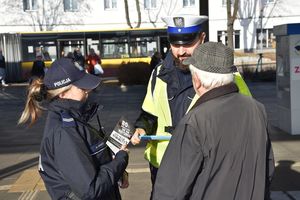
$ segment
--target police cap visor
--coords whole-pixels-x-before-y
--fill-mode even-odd
[[[176,45],[185,45],[192,44],[197,38],[198,40],[199,34],[199,32],[195,32],[195,33],[177,34],[168,34],[168,38],[170,43]]]

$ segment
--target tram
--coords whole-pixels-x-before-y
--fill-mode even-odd
[[[49,67],[54,60],[67,55],[69,52],[73,52],[75,48],[80,48],[82,54],[86,57],[90,49],[94,49],[96,53],[100,56],[105,73],[106,76],[115,76],[119,67],[123,64],[131,62],[145,62],[149,63],[154,52],[157,51],[161,52],[163,57],[170,45],[167,40],[167,35],[166,28],[135,28],[133,29],[106,30],[90,31],[70,31],[28,32],[20,33],[21,53],[21,66],[23,71],[23,75],[27,76],[38,53],[42,55],[47,67]]]

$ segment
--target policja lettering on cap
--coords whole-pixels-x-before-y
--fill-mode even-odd
[[[79,88],[87,90],[91,90],[95,88],[100,84],[101,80],[99,77],[86,73],[83,71],[81,71],[77,68],[72,60],[67,58],[62,58],[55,61],[51,64],[51,66],[45,75],[44,79],[44,83],[47,89],[49,90],[56,89],[72,84]]]
[[[167,24],[168,28],[167,30],[168,34],[168,38],[170,43],[176,45],[185,45],[192,44],[196,39],[200,32],[201,32],[202,28],[201,24],[206,21],[207,21],[208,17],[207,16],[187,15],[179,15],[177,16],[171,16],[163,17],[162,20]]]

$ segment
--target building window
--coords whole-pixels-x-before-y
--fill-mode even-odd
[[[38,8],[38,4],[37,0],[23,0],[23,5],[24,11],[26,11],[37,10]]]
[[[195,6],[195,0],[183,0],[183,7],[188,7]]]
[[[113,9],[117,8],[117,0],[104,0],[104,8],[107,9]]]
[[[224,45],[228,45],[228,42],[227,31],[219,31],[217,32],[218,38],[218,42],[222,42]],[[239,30],[235,30],[233,34],[234,40],[233,39],[234,45],[234,47],[235,49],[239,49],[240,47],[240,32]]]
[[[222,6],[225,6],[226,8],[227,4],[227,0],[222,0]],[[234,0],[231,0],[231,5],[235,4],[234,3]]]
[[[257,29],[256,33],[257,43],[257,49],[264,48],[275,48],[275,38],[276,40],[274,33],[273,34],[273,29],[263,29],[261,35],[261,29]]]
[[[64,0],[64,11],[71,12],[78,11],[78,0]]]
[[[144,8],[147,9],[153,9],[157,8],[157,1],[155,0],[144,0]]]

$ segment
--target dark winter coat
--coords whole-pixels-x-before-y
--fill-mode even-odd
[[[57,99],[49,104],[49,111],[46,122],[43,139],[41,144],[40,157],[40,163],[39,167],[41,176],[52,199],[67,199],[67,197],[74,194],[81,199],[121,200],[117,183],[124,171],[128,163],[128,154],[124,151],[119,151],[113,160],[109,149],[105,144],[103,137],[99,135],[97,131],[86,124],[81,122],[86,122],[91,118],[87,114],[95,112],[87,112],[83,103],[73,100]]]
[[[4,55],[0,56],[0,68],[4,68],[5,70],[6,65],[5,61],[5,57],[3,56]]]
[[[213,89],[201,96],[192,109],[180,122],[177,126],[165,153],[160,167],[158,172],[154,190],[154,200],[181,200],[185,199],[198,200],[262,200],[268,196],[270,182],[274,169],[274,159],[270,141],[268,136],[267,125],[267,119],[265,109],[263,105],[252,98],[239,94],[235,84],[232,84]]]

